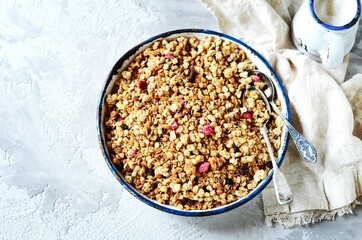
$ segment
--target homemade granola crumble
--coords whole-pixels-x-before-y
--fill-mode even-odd
[[[207,37],[202,40],[192,37],[179,37],[171,40],[165,39],[155,42],[137,56],[126,69],[113,76],[116,81],[112,93],[107,95],[106,99],[108,111],[105,121],[107,129],[106,142],[112,161],[122,174],[124,179],[144,195],[163,204],[169,204],[184,210],[209,209],[227,204],[247,195],[261,180],[266,178],[270,169],[268,150],[260,132],[263,122],[270,118],[268,125],[270,141],[276,153],[280,147],[283,122],[276,114],[269,115],[262,100],[256,92],[248,90],[251,85],[261,89],[266,85],[256,75],[248,77],[248,71],[256,68],[237,44],[219,38]]]

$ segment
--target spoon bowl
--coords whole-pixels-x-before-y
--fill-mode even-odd
[[[258,80],[259,79],[265,83],[266,83],[267,87],[262,93],[269,103],[272,107],[275,112],[279,115],[286,125],[288,130],[291,135],[293,140],[296,145],[297,149],[304,161],[311,163],[315,163],[317,160],[317,154],[316,150],[313,145],[304,138],[290,123],[281,112],[278,108],[274,102],[275,93],[275,89],[273,84],[271,80],[262,72],[257,70],[253,70],[248,72],[248,76],[258,76]]]
[[[267,127],[266,127],[269,120],[269,117],[263,124],[261,128],[260,126],[260,131],[266,143],[271,160],[273,167],[273,181],[276,194],[278,202],[282,205],[290,203],[293,199],[293,195],[288,183],[284,175],[280,170],[276,162],[272,147],[267,133],[268,133]],[[261,90],[252,86],[248,90],[255,91],[261,96],[261,97],[270,116],[271,112],[271,109],[267,98]]]
[[[260,71],[256,70],[252,70],[248,72],[248,75],[249,77],[255,75],[253,76],[258,76],[262,82],[266,83],[267,87],[263,90],[264,94],[263,94],[265,98],[266,96],[267,102],[272,102],[275,96],[275,89],[274,85],[271,81],[265,74]]]

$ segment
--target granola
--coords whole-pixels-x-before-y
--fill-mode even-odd
[[[107,128],[106,143],[113,163],[123,175],[125,180],[148,198],[155,199],[162,204],[168,204],[184,210],[203,210],[217,207],[233,202],[249,193],[266,177],[270,169],[270,161],[268,151],[259,128],[268,119],[269,138],[275,152],[280,148],[283,123],[275,113],[269,115],[259,95],[247,89],[252,85],[261,89],[265,86],[257,76],[248,76],[248,71],[256,68],[241,48],[236,44],[227,40],[207,36],[204,40],[193,37],[180,37],[168,40],[164,39],[153,43],[133,60],[126,69],[113,76],[115,83],[113,90],[106,98],[108,112],[105,123]]]

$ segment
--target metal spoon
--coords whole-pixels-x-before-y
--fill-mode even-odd
[[[273,101],[274,100],[275,92],[274,85],[270,79],[263,73],[257,70],[251,70],[253,71],[249,71],[248,76],[257,75],[262,79],[262,81],[266,83],[268,87],[264,92],[266,96],[267,100],[272,107],[275,112],[279,115],[284,122],[302,158],[307,162],[311,163],[315,163],[317,160],[317,154],[316,150],[313,145],[309,142],[294,128],[280,111]]]
[[[274,156],[273,150],[270,143],[267,132],[269,132],[268,131],[266,126],[269,120],[270,119],[266,120],[263,125],[260,129],[261,133],[263,136],[265,140],[272,163],[273,167],[273,181],[277,198],[279,204],[283,205],[289,203],[293,200],[293,195],[291,190],[284,175],[279,169]],[[267,99],[263,93],[258,89],[254,87],[252,87],[248,90],[253,90],[257,92],[262,98],[269,114],[271,113],[271,110]]]

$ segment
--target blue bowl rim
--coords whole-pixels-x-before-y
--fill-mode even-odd
[[[355,16],[349,22],[344,25],[340,26],[336,26],[328,24],[322,21],[317,15],[314,8],[314,4],[315,0],[309,0],[309,9],[311,13],[313,18],[317,23],[321,25],[325,28],[334,31],[342,31],[348,29],[349,29],[357,23],[359,18],[360,18],[361,12],[361,0],[356,0],[357,7]]]
[[[226,34],[211,30],[193,28],[191,29],[181,29],[170,31],[168,31],[152,37],[144,41],[132,48],[121,57],[116,63],[109,74],[107,79],[104,84],[98,101],[97,114],[97,130],[100,147],[104,158],[109,168],[118,181],[119,181],[124,188],[139,200],[154,208],[158,209],[165,212],[181,216],[196,217],[214,215],[229,211],[242,205],[249,201],[259,194],[271,181],[273,170],[269,172],[267,178],[258,184],[257,188],[241,199],[227,205],[216,208],[205,210],[198,210],[190,211],[180,210],[173,208],[165,207],[168,205],[163,205],[152,201],[135,190],[126,182],[125,182],[117,171],[107,153],[106,145],[103,139],[102,122],[102,115],[103,101],[105,98],[107,87],[112,80],[112,76],[116,74],[118,69],[122,67],[123,62],[130,58],[133,55],[144,45],[161,38],[166,38],[172,35],[178,34],[197,33],[201,33],[221,37],[230,40],[239,44],[246,48],[260,60],[270,72],[270,73],[276,80],[275,84],[280,89],[286,105],[286,117],[290,122],[290,116],[291,118],[289,101],[285,90],[280,80],[277,75],[269,64],[258,52],[242,41]],[[285,136],[283,146],[285,146],[277,163],[279,167],[282,164],[288,147],[289,132],[285,130]]]

